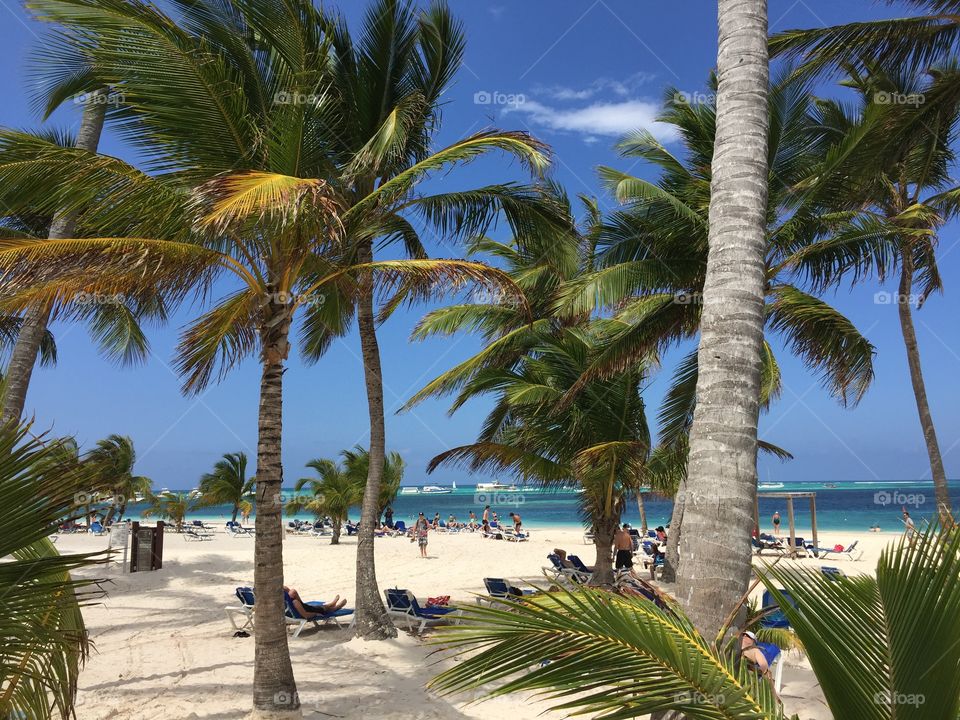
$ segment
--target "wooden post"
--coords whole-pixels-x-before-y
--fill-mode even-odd
[[[151,562],[153,570],[158,570],[162,568],[163,543],[164,535],[164,522],[159,520],[154,533]]]
[[[819,548],[819,544],[818,540],[817,531],[816,510],[815,493],[812,493],[809,498],[811,517],[812,541],[815,548]]]
[[[793,497],[789,495],[786,497],[789,523],[790,541],[790,552],[791,556],[795,556],[797,553],[795,538],[795,523],[793,501]]]
[[[138,568],[137,563],[139,543],[139,522],[133,522],[131,526],[130,551],[130,558],[129,573],[137,572]]]

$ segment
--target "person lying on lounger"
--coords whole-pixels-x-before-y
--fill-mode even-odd
[[[740,656],[754,669],[761,675],[765,675],[769,671],[769,666],[765,656],[757,645],[756,636],[753,632],[748,631],[741,633],[740,640]]]
[[[347,603],[346,599],[340,599],[338,594],[333,600],[328,603],[304,603],[301,598],[297,590],[285,586],[284,590],[289,596],[296,611],[304,618],[308,620],[318,616],[322,616],[343,608]]]

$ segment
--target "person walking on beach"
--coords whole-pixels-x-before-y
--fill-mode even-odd
[[[384,525],[389,529],[393,529],[394,525],[393,518],[394,513],[391,505],[387,507],[384,512]]]
[[[629,524],[624,523],[622,527],[615,532],[614,539],[615,561],[615,569],[620,570],[627,570],[633,568],[633,540],[629,532],[630,528]]]
[[[774,533],[775,538],[780,538],[780,529],[781,519],[779,511],[775,511],[772,517],[772,521]]]
[[[490,520],[490,506],[486,505],[483,512],[482,517],[482,521],[484,525],[488,525]]]
[[[902,512],[905,529],[905,535],[911,547],[914,545],[917,532],[914,522],[910,516],[909,512],[904,508]]]
[[[421,558],[427,558],[427,547],[428,541],[429,523],[422,512],[420,512],[414,527],[414,536],[416,537],[420,551]]]

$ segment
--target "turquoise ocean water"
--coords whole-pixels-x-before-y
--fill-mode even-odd
[[[877,523],[883,531],[901,531],[900,510],[905,505],[919,524],[933,516],[936,510],[932,483],[920,481],[858,482],[836,482],[833,488],[814,482],[785,483],[783,487],[760,489],[760,524],[769,531],[770,519],[775,510],[780,512],[786,529],[786,500],[765,496],[771,492],[816,492],[817,528],[827,531],[864,532]],[[511,511],[520,513],[526,527],[548,526],[574,528],[583,527],[578,512],[578,493],[573,490],[550,490],[520,486],[517,492],[477,491],[474,486],[461,486],[449,494],[400,494],[393,504],[395,520],[404,520],[409,526],[421,510],[431,519],[437,511],[445,522],[451,513],[464,522],[471,510],[479,517],[487,503],[503,518]],[[668,524],[672,508],[671,501],[645,495],[648,523],[651,527]],[[193,511],[189,518],[221,523],[230,518],[229,507],[216,506]],[[794,499],[797,528],[804,529],[810,526],[809,502],[805,499]],[[630,501],[622,521],[639,524],[637,502]],[[136,520],[144,506],[134,504],[129,507],[128,516]],[[951,492],[954,507],[960,507],[960,486]],[[291,518],[311,519],[302,513]],[[357,519],[360,511],[354,510],[351,517]],[[285,498],[293,495],[293,489],[285,492]]]

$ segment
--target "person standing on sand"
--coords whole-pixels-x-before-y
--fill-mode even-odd
[[[427,558],[427,546],[428,540],[429,524],[423,513],[420,512],[414,527],[414,536],[416,537],[420,551],[421,558]]]
[[[912,519],[908,511],[904,508],[902,512],[905,529],[905,535],[911,547],[914,545],[917,533],[914,521]]]
[[[384,525],[389,529],[393,529],[394,525],[393,517],[394,513],[391,505],[387,507],[384,512]]]
[[[774,529],[774,535],[776,538],[780,538],[780,529],[781,519],[779,511],[775,511],[772,517],[773,531]]]
[[[482,521],[485,526],[489,524],[490,505],[486,505],[483,512],[482,517]]]
[[[478,525],[476,517],[474,512],[470,510],[469,515],[469,526],[471,530],[476,529]]]
[[[615,566],[616,570],[630,570],[633,566],[633,540],[629,532],[630,527],[628,523],[624,523],[621,529],[617,530],[614,536]]]

